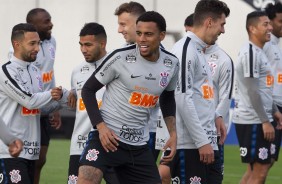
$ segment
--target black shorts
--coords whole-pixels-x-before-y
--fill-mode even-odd
[[[148,145],[152,153],[155,160],[156,162],[159,156],[160,150],[155,149],[156,136],[156,132],[150,132],[150,136],[149,138]]]
[[[271,161],[271,156],[270,152],[271,142],[267,141],[264,137],[263,131],[262,128],[262,124],[235,124],[235,127],[238,140],[240,148],[240,153],[242,162],[245,163],[251,163],[257,162],[263,164],[269,164]]]
[[[212,167],[216,165],[216,164],[220,163],[219,151],[214,151],[215,159],[214,165],[213,164],[207,165],[200,161],[200,157],[198,149],[178,149],[175,156],[173,160],[170,164],[171,176],[172,182],[177,183],[191,183],[212,184],[221,184],[222,182],[222,176],[221,172],[216,169]]]
[[[41,116],[40,119],[41,135],[41,146],[49,146],[50,138],[50,121],[48,115],[43,115],[45,116]]]
[[[1,183],[7,184],[10,183],[16,183],[33,184],[35,167],[35,161],[33,160],[29,160],[22,158],[3,158],[5,159],[0,159],[0,173],[4,174],[3,175],[3,180]]]
[[[272,142],[271,147],[271,158],[273,158],[276,162],[278,159],[278,158],[280,150],[282,135],[282,130],[278,130],[275,128],[277,125],[277,123],[274,119],[274,122],[272,122],[273,127],[274,125],[275,131],[275,140]],[[279,111],[282,113],[282,107],[278,106]]]
[[[77,183],[78,175],[79,165],[80,155],[70,155],[69,165],[68,174],[68,183]],[[113,168],[108,168],[110,169],[107,169],[105,174],[103,175],[104,179],[105,180],[107,184],[119,184],[119,182],[115,172]]]
[[[117,151],[113,152],[106,152],[103,148],[100,142],[99,135],[98,131],[93,131],[89,133],[87,144],[81,156],[80,161],[80,165],[85,165],[92,166],[99,169],[104,173],[109,168],[114,168],[119,179],[120,183],[142,184],[146,183],[150,184],[154,184],[161,183],[160,176],[155,162],[151,152],[148,145],[138,146],[133,146],[120,142]]]

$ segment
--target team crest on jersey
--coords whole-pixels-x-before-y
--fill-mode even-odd
[[[168,83],[168,79],[169,73],[165,72],[163,72],[159,75],[161,76],[160,82],[160,85],[162,88],[166,87]]]
[[[271,144],[270,152],[272,156],[273,155],[276,153],[276,145],[275,144]]]
[[[68,184],[76,184],[77,182],[78,177],[74,175],[70,175],[68,179]]]
[[[173,184],[180,184],[180,180],[179,177],[176,177],[171,179],[172,183]]]
[[[54,47],[51,46],[49,49],[50,55],[52,60],[53,59],[54,61],[55,57],[55,51]]]
[[[41,79],[41,76],[37,75],[36,78],[38,81],[38,86],[39,90],[43,91],[43,83]]]
[[[172,62],[170,58],[166,57],[164,60],[164,65],[168,67],[171,67],[172,66]]]
[[[135,63],[136,61],[136,56],[132,54],[130,54],[126,56],[126,62],[131,63]]]
[[[82,74],[84,74],[88,72],[89,72],[89,67],[85,65],[85,66],[82,67],[80,71],[81,71]]]
[[[4,178],[3,174],[1,172],[0,175],[0,182],[1,184]]]
[[[263,148],[260,148],[259,151],[258,155],[261,160],[264,160],[268,158],[268,148],[267,150],[264,146]]]
[[[96,161],[98,157],[99,151],[95,149],[90,149],[92,150],[88,150],[88,154],[86,155],[86,159],[89,161]]]
[[[209,65],[211,69],[212,74],[213,76],[217,67],[217,64],[214,62],[208,62]]]
[[[190,184],[201,184],[200,180],[201,182],[201,178],[196,176],[193,177],[191,177],[190,180],[191,181]]]
[[[243,147],[240,147],[240,154],[243,158],[244,157],[247,155],[247,148]]]
[[[20,171],[18,170],[13,170],[9,173],[10,175],[10,179],[12,183],[17,183],[22,180],[21,179]]]

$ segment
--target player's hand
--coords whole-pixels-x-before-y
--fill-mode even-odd
[[[221,145],[223,145],[227,135],[227,131],[222,117],[218,117],[215,119],[215,123],[217,131],[218,136],[220,136],[219,143]]]
[[[212,146],[209,144],[207,144],[203,146],[198,149],[199,150],[200,160],[202,162],[206,164],[210,164],[214,162],[214,152]]]
[[[67,97],[68,101],[68,106],[71,108],[75,109],[76,107],[76,101],[77,101],[76,97],[73,92],[70,92],[68,98]]]
[[[23,148],[23,142],[19,139],[17,139],[8,145],[9,149],[9,152],[12,157],[18,157],[21,152]]]
[[[107,125],[103,122],[100,123],[96,125],[96,126],[99,133],[99,138],[103,147],[104,148],[106,152],[112,151],[113,152],[117,150],[118,142],[117,142],[119,139],[115,133],[114,132],[114,131],[107,127]]]
[[[270,122],[263,122],[262,125],[262,127],[264,135],[264,139],[266,139],[266,140],[271,142],[272,141],[273,141],[275,137],[275,133],[274,128]]]
[[[49,114],[49,119],[51,126],[52,127],[56,129],[57,131],[61,126],[62,122],[61,121],[61,117],[59,111],[57,111],[55,112],[50,115]]]
[[[276,129],[281,130],[282,128],[282,114],[278,111],[274,113],[274,116],[276,120],[277,124]]]
[[[54,87],[51,91],[51,93],[52,99],[57,101],[61,99],[63,93],[62,88],[61,86],[57,87]]]
[[[177,137],[177,136],[176,132],[172,132],[170,133],[170,137],[167,141],[163,149],[163,153],[164,152],[168,150],[168,148],[170,148],[169,151],[170,151],[169,155],[163,156],[161,159],[162,163],[165,164],[166,164],[172,161],[176,153]]]

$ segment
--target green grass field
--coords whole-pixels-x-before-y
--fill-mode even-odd
[[[41,180],[40,184],[67,184],[67,175],[69,156],[69,152],[70,140],[52,139],[51,142],[47,158],[47,162],[42,172],[41,176]],[[246,165],[242,164],[240,160],[239,154],[239,150],[238,146],[225,146],[225,157],[224,184],[238,184],[241,177],[244,171],[245,171]],[[274,166],[271,170],[269,174],[267,179],[266,184],[274,184],[281,183],[282,176],[281,173],[282,164],[280,159]]]

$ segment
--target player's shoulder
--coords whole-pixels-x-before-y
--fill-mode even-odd
[[[91,72],[92,67],[91,66],[90,64],[85,61],[82,62],[74,67],[72,73],[72,74],[85,73]]]

